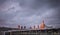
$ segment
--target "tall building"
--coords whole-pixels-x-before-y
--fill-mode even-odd
[[[18,29],[20,29],[20,25],[18,25]]]
[[[21,26],[21,29],[23,29],[23,26]]]
[[[38,28],[39,30],[39,25],[37,26]]]
[[[24,29],[26,29],[26,26],[24,26]]]
[[[34,24],[34,30],[36,28]]]
[[[31,25],[29,28],[30,29],[32,29]]]

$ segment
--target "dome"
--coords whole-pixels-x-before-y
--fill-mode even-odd
[[[44,20],[40,25],[40,29],[42,29],[42,31],[45,27]]]

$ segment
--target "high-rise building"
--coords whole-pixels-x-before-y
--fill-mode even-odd
[[[18,25],[18,29],[20,29],[20,25]]]
[[[23,29],[23,26],[21,26],[21,29]]]
[[[37,26],[38,28],[39,30],[39,25]]]
[[[26,26],[24,26],[24,29],[26,29]]]
[[[30,29],[32,29],[31,25],[29,28]]]
[[[36,28],[34,24],[34,30]]]

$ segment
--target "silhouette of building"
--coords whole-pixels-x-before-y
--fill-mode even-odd
[[[24,26],[24,29],[26,29],[26,26]]]

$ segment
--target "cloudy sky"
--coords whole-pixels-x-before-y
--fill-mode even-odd
[[[46,25],[51,25],[55,27],[55,28],[59,28],[60,24],[60,19],[59,21],[60,17],[60,0],[0,0],[0,26],[11,27],[17,27],[18,25],[30,27],[29,26],[39,25],[44,19]]]

